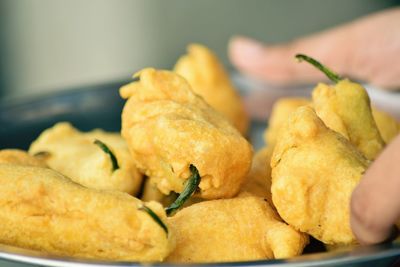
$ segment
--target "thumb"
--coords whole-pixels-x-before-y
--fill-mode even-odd
[[[382,242],[390,236],[393,232],[393,226],[400,218],[400,200],[399,196],[400,192],[400,167],[399,163],[400,159],[400,134],[387,147],[372,164],[365,174],[363,178],[353,192],[351,202],[351,224],[353,232],[359,241],[364,244],[370,244]]]
[[[230,40],[228,51],[231,62],[242,72],[247,75],[274,83],[301,83],[319,80],[324,80],[325,76],[313,67],[307,64],[298,64],[295,60],[295,55],[299,53],[303,53],[311,56],[317,59],[337,72],[342,73],[345,71],[346,64],[345,60],[348,53],[349,46],[342,36],[346,36],[347,30],[346,26],[342,28],[328,31],[293,41],[289,43],[274,45],[266,45],[252,39],[244,37],[235,37]]]

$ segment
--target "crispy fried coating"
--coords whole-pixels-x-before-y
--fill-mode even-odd
[[[157,185],[152,183],[151,179],[146,178],[143,185],[143,190],[142,195],[140,199],[145,202],[152,201],[156,201],[163,205],[165,207],[166,207],[173,203],[177,196],[177,194],[172,192],[168,195],[163,194],[162,192],[158,190]]]
[[[22,165],[47,168],[47,166],[44,161],[37,157],[29,155],[26,151],[21,150],[17,149],[2,149],[4,150],[0,150],[0,164],[8,163],[11,164]]]
[[[271,115],[269,119],[268,126],[264,133],[264,141],[269,147],[273,147],[276,143],[277,138],[280,136],[280,129],[284,124],[288,118],[291,113],[295,111],[298,107],[311,104],[310,100],[306,98],[299,98],[292,97],[288,98],[282,98],[276,101],[273,105]]]
[[[141,201],[125,193],[114,191],[105,191],[87,188],[75,183],[55,171],[50,169],[9,164],[0,164],[0,220],[3,224],[0,228],[0,243],[41,251],[61,256],[68,256],[82,258],[90,258],[125,261],[162,261],[174,247],[173,235],[170,230],[168,236],[149,214],[139,209],[142,205]],[[166,215],[161,205],[154,202],[145,204],[157,214],[162,221],[166,222]]]
[[[264,199],[259,197],[250,196],[237,198],[206,201],[195,204],[178,212],[175,216],[168,218],[169,223],[176,236],[176,247],[165,261],[182,263],[195,262],[218,262],[239,261],[263,259],[285,258],[300,255],[308,241],[308,236],[297,231],[282,221],[279,217]]]
[[[321,83],[317,85],[312,94],[313,104],[317,114],[329,128],[341,134],[349,140],[370,160],[375,159],[382,149],[384,148],[385,144],[380,134],[372,114],[371,106],[369,97],[366,91],[360,84],[354,83],[348,80],[341,80],[334,87]]]
[[[188,53],[180,58],[177,62],[174,68],[175,72],[183,76],[189,83],[195,93],[203,97],[206,102],[211,105],[214,109],[222,114],[244,135],[246,135],[249,125],[249,119],[237,90],[233,85],[226,71],[223,66],[219,61],[216,55],[209,49],[203,45],[195,44],[190,44],[187,49]]]
[[[393,117],[389,114],[383,111],[379,110],[375,108],[372,108],[372,113],[377,126],[382,137],[386,144],[390,143],[392,139],[397,136],[400,132],[400,123]]]
[[[49,154],[44,158],[49,167],[63,174],[78,183],[90,188],[122,191],[135,195],[141,186],[142,176],[137,169],[131,157],[126,143],[120,135],[116,133],[108,133],[101,130],[94,130],[90,132],[81,132],[76,129],[69,123],[63,122],[57,124],[43,132],[30,146],[29,153],[33,154],[44,151]],[[97,139],[104,142],[115,155],[119,168],[113,171],[113,165],[109,155],[107,154],[93,142]]]
[[[271,147],[264,147],[255,153],[253,159],[251,168],[247,176],[246,180],[242,186],[240,192],[238,196],[244,196],[251,195],[261,197],[266,199],[272,206],[271,185],[271,171],[270,162],[273,150]]]
[[[357,148],[341,135],[328,128],[311,107],[306,106],[299,108],[292,114],[282,130],[283,134],[279,138],[274,150],[271,161],[272,173],[272,185],[271,189],[273,202],[281,217],[296,229],[309,234],[315,238],[327,244],[348,244],[356,242],[350,227],[349,210],[351,193],[370,163]]]
[[[183,190],[184,183],[190,176],[189,164],[193,164],[200,173],[201,179],[199,196],[206,199],[233,197],[237,193],[250,168],[252,157],[252,147],[232,125],[221,115],[215,111],[200,97],[194,94],[186,80],[173,72],[150,69],[145,69],[135,75],[141,80],[123,86],[120,91],[122,97],[128,99],[122,114],[122,134],[127,142],[133,158],[138,167],[148,176],[161,192],[167,195],[172,191],[179,193]]]

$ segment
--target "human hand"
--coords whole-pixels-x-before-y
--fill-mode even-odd
[[[309,36],[295,40],[289,43],[274,45],[266,45],[245,37],[236,37],[231,40],[229,46],[229,56],[233,64],[243,73],[253,77],[280,84],[313,82],[326,79],[322,74],[310,66],[295,64],[294,55],[298,53],[308,54],[334,69],[344,77],[348,76],[352,78],[362,80],[386,89],[400,89],[400,8],[395,8],[370,15],[347,24]]]
[[[395,224],[399,222],[400,212],[400,135],[395,138],[372,164],[369,168],[352,194],[351,205],[351,224],[353,232],[361,244],[371,244],[383,242],[389,238],[394,234],[397,234]]]

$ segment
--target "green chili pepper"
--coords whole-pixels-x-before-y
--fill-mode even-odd
[[[191,172],[191,175],[187,181],[186,181],[184,190],[181,193],[178,197],[170,206],[166,208],[166,212],[168,216],[172,215],[191,197],[198,187],[200,183],[201,178],[197,169],[194,165],[190,165],[189,168]]]
[[[138,209],[145,212],[149,214],[152,218],[166,233],[168,236],[168,229],[167,227],[154,211],[152,210],[148,207],[144,205],[143,205]]]
[[[302,54],[298,54],[295,56],[300,62],[303,61],[303,60],[309,63],[324,73],[329,79],[335,83],[339,83],[338,82],[343,79],[337,74],[316,60],[306,55]]]
[[[107,154],[108,154],[111,160],[112,164],[112,170],[114,171],[120,168],[119,167],[117,160],[115,156],[105,143],[104,143],[101,141],[96,139],[94,142],[94,144],[98,145],[101,149],[102,150]]]

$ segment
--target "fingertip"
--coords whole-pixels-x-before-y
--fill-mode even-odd
[[[284,45],[276,47],[269,46],[250,38],[241,36],[236,36],[231,38],[228,48],[229,57],[233,65],[243,73],[251,77],[264,80],[275,83],[286,82],[289,76],[289,74],[290,64],[295,64],[291,57],[288,61],[286,54],[281,52],[286,50]]]

